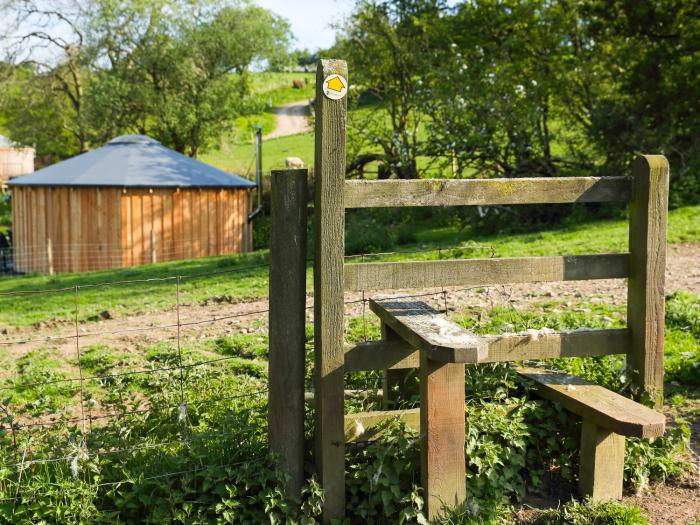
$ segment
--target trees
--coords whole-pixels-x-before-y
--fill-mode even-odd
[[[357,151],[368,149],[382,151],[371,158],[381,160],[380,177],[415,178],[420,174],[416,159],[423,153],[424,142],[419,133],[425,116],[421,107],[429,93],[424,82],[434,64],[432,52],[441,30],[440,17],[443,2],[427,0],[398,0],[394,1],[363,1],[358,4],[348,27],[340,37],[335,52],[348,59],[353,84],[379,102],[380,109],[350,113],[354,119],[349,122],[354,134],[355,143],[350,146]]]
[[[193,156],[216,139],[251,102],[247,76],[252,65],[263,63],[274,64],[285,61],[290,32],[287,22],[266,10],[244,1],[224,3],[209,1],[193,3],[186,0],[97,0],[87,4],[77,0],[21,0],[21,5],[7,3],[3,11],[13,14],[16,19],[11,58],[17,63],[34,66],[35,76],[29,81],[31,92],[20,90],[8,108],[28,104],[31,95],[48,105],[61,114],[61,128],[74,136],[80,152],[88,149],[91,143],[101,144],[119,133],[134,132],[150,134],[166,145]],[[37,138],[39,128],[48,123],[40,111],[34,115],[36,124],[13,138],[26,142]],[[30,42],[44,42],[55,50],[51,56],[44,58]],[[46,92],[43,78],[53,86],[52,91]],[[46,148],[43,141],[38,143],[40,153]]]

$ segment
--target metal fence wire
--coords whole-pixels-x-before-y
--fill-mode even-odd
[[[227,429],[201,431],[193,427],[191,414],[216,407],[227,409],[238,400],[257,399],[264,405],[268,391],[265,379],[254,387],[212,397],[208,383],[193,389],[188,383],[193,372],[200,370],[205,381],[210,382],[226,363],[235,364],[240,357],[233,355],[216,355],[188,359],[185,353],[185,329],[239,319],[262,320],[269,312],[269,308],[256,306],[231,313],[188,319],[183,316],[182,285],[200,278],[234,275],[268,268],[267,262],[221,269],[211,272],[74,284],[68,286],[22,289],[0,292],[0,299],[39,297],[51,294],[65,294],[67,303],[72,306],[71,325],[64,333],[0,339],[0,347],[21,355],[29,346],[58,343],[71,348],[78,372],[59,377],[5,378],[0,385],[0,396],[5,417],[0,418],[0,432],[10,437],[13,445],[12,456],[0,462],[0,469],[16,473],[16,497],[0,498],[0,502],[14,503],[32,496],[21,488],[24,473],[43,465],[69,465],[79,457],[81,461],[97,458],[121,458],[141,451],[160,450],[178,446],[188,447],[198,440],[218,441],[249,435],[266,435],[264,423]],[[81,294],[85,291],[129,286],[144,287],[155,283],[173,285],[174,321],[145,326],[135,326],[129,320],[119,328],[88,329],[81,319]],[[175,346],[166,362],[117,369],[96,373],[85,365],[86,342],[114,336],[170,332]],[[140,398],[131,404],[121,403],[116,409],[97,403],[94,398],[95,384],[104,388],[120,387],[127,379],[158,377],[174,395],[166,402]],[[117,446],[104,439],[105,423],[116,421],[128,426],[134,417],[148,418],[159,414],[159,422],[169,421],[176,432],[157,441],[146,439]],[[38,414],[13,406],[13,394],[66,387],[77,399],[74,406],[66,405],[65,410]],[[370,341],[372,329],[368,326],[370,293],[363,290],[359,296],[345,297],[346,316],[361,324],[361,339]],[[451,294],[485,287],[434,290],[394,296],[401,298],[421,298],[447,316],[453,304]],[[190,468],[139,476],[140,482],[202,471],[216,467],[233,467],[245,463],[237,458],[234,462],[203,464],[199,459]],[[362,403],[371,403],[381,395],[380,373],[366,375],[354,385],[372,396],[364,396]],[[444,249],[429,249],[346,256],[347,262],[372,260],[376,258],[435,252],[441,257]],[[53,428],[72,438],[49,451],[39,446]],[[134,481],[129,478],[99,482],[98,488],[118,487]],[[313,324],[313,301],[305,307],[310,316],[306,322]],[[493,247],[470,245],[470,249],[486,250],[494,257]],[[260,458],[249,458],[248,462],[262,461]],[[313,392],[313,385],[307,384],[308,390]],[[130,434],[127,428],[122,430],[125,435]],[[75,446],[76,435],[80,445]]]

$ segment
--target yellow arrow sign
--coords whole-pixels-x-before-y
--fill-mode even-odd
[[[345,86],[338,76],[335,76],[328,80],[326,84],[328,89],[338,92],[341,92]]]

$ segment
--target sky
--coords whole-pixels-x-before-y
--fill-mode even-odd
[[[340,22],[350,13],[355,2],[351,0],[254,0],[255,3],[285,18],[290,22],[292,31],[296,38],[293,47],[302,49],[307,48],[312,51],[329,47],[334,43],[335,31],[330,25]]]

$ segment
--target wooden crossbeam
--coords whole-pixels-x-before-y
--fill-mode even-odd
[[[478,363],[487,356],[487,347],[484,341],[464,329],[455,323],[440,316],[438,311],[432,308],[422,301],[387,298],[387,299],[370,299],[370,309],[379,316],[381,320],[402,338],[410,344],[429,355],[432,360],[441,362],[462,363]]]
[[[479,362],[486,363],[550,359],[554,358],[611,355],[628,353],[630,345],[630,335],[626,328],[618,329],[595,329],[557,332],[551,331],[533,331],[527,334],[510,334],[481,336],[488,346],[488,355]],[[391,369],[419,368],[419,351],[405,341],[373,341],[352,345],[345,345],[345,372]]]
[[[552,204],[559,203],[628,201],[631,193],[631,177],[548,177],[546,178],[470,179],[447,180],[445,179],[346,181],[344,203],[347,208],[426,206],[498,205],[521,204]]]
[[[624,436],[647,438],[662,436],[665,426],[665,419],[664,415],[621,395],[572,375],[535,368],[516,368],[517,373],[535,382],[538,394],[563,406],[570,411],[593,423],[597,426]]]
[[[344,415],[345,442],[371,441],[378,439],[384,431],[383,425],[387,420],[397,418],[401,420],[418,433],[420,433],[420,409],[399,410],[377,411],[348,414]]]
[[[535,282],[546,282],[622,278],[627,277],[629,272],[629,254],[624,253],[565,256],[450,260],[346,264],[344,268],[344,291],[383,290],[419,288],[430,288],[446,286],[496,285]]]

